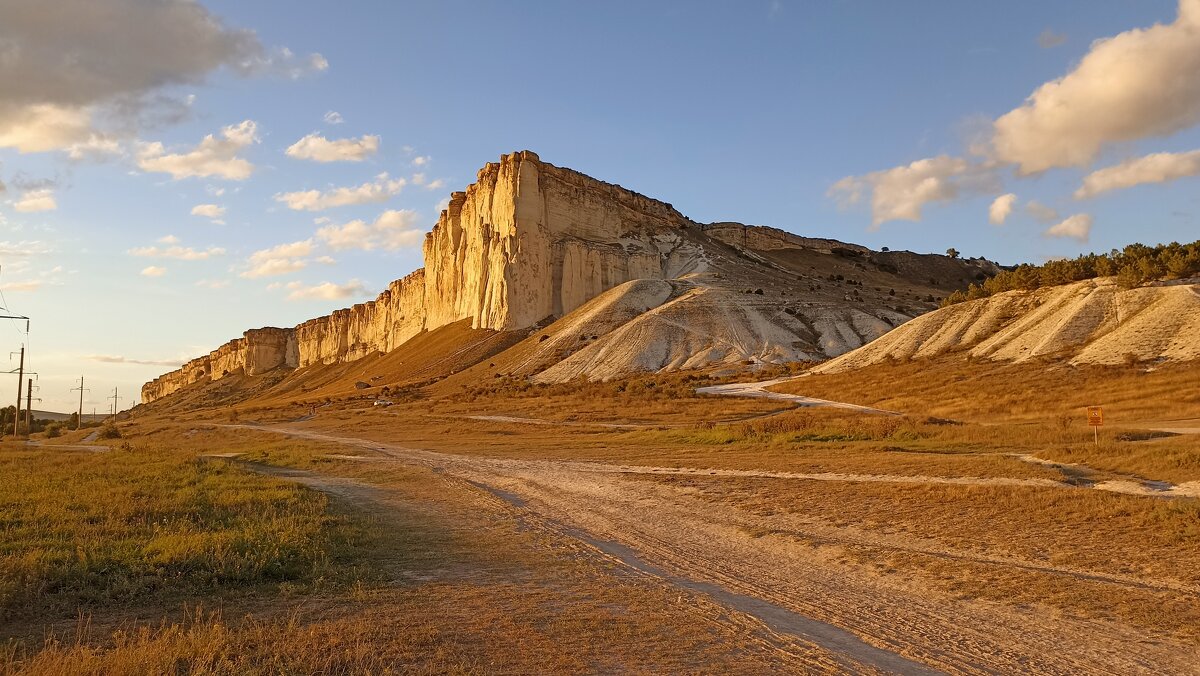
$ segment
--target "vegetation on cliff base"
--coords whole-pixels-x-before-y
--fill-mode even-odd
[[[956,291],[941,302],[942,307],[1014,290],[1031,290],[1102,277],[1116,276],[1121,288],[1130,289],[1154,280],[1185,278],[1200,274],[1200,241],[1189,244],[1171,243],[1152,247],[1140,244],[1132,244],[1119,251],[1115,249],[1106,254],[1086,254],[1073,259],[1050,260],[1041,265],[1023,264],[980,283],[971,285],[966,291]]]

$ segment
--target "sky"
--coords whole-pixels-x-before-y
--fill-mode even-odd
[[[0,354],[26,347],[40,409],[74,410],[78,377],[86,376],[85,410],[107,410],[116,387],[119,409],[135,404],[140,384],[257,326],[288,326],[373,297],[389,283],[421,266],[421,242],[451,191],[465,189],[482,165],[516,149],[671,203],[697,222],[732,220],[871,246],[981,256],[1010,265],[1126,246],[1200,238],[1200,0],[1063,0],[1059,2],[950,3],[843,0],[524,2],[445,0],[378,2],[127,0],[0,0],[0,303],[31,322],[0,322]],[[15,375],[2,380],[16,397]]]

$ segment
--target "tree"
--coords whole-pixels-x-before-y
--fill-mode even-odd
[[[946,250],[946,255],[952,259],[958,258],[959,252],[955,248],[951,247]]]

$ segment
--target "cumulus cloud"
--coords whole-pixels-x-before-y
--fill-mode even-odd
[[[335,188],[327,191],[313,190],[282,193],[274,195],[275,200],[285,204],[292,210],[305,211],[318,211],[343,206],[383,202],[398,194],[407,183],[404,178],[390,179],[387,173],[381,173],[372,181],[356,186]]]
[[[845,207],[860,203],[869,192],[874,228],[889,220],[921,221],[922,207],[927,204],[952,200],[965,192],[976,192],[995,188],[998,182],[993,168],[988,165],[968,162],[964,159],[943,155],[920,160],[909,164],[860,176],[847,176],[830,187],[829,194]]]
[[[252,31],[229,27],[195,0],[55,0],[52,4],[21,0],[4,2],[0,36],[0,146],[27,152],[66,150],[78,156],[97,151],[113,151],[117,138],[131,138],[143,125],[175,120],[188,103],[162,93],[168,88],[202,83],[210,73],[224,67],[242,76],[271,72],[291,78],[327,69],[328,63],[318,54],[299,56],[284,48],[265,48]]]
[[[445,185],[445,181],[441,179],[435,179],[427,184],[425,187],[426,190],[435,190],[443,188]]]
[[[291,291],[286,298],[291,301],[312,300],[334,300],[366,295],[368,291],[363,283],[355,278],[344,284],[338,284],[327,282],[309,286],[297,281],[289,283],[283,287]]]
[[[1066,34],[1057,34],[1049,28],[1046,28],[1038,35],[1037,42],[1040,48],[1049,49],[1060,46],[1068,40]]]
[[[169,234],[162,237],[155,241],[159,243],[166,244],[178,244],[181,240],[177,237]]]
[[[420,216],[414,211],[408,210],[390,210],[383,212],[372,224],[361,220],[354,220],[346,223],[328,225],[319,229],[315,235],[334,250],[358,249],[363,250],[383,249],[391,251],[420,244],[424,238],[424,231],[416,226]]]
[[[1064,238],[1071,238],[1083,243],[1088,241],[1094,218],[1088,214],[1077,214],[1071,216],[1047,229],[1044,233],[1045,237]]]
[[[331,110],[325,113],[323,117],[324,122],[331,125],[343,124],[344,120],[342,115],[336,111]]]
[[[330,140],[318,133],[311,133],[287,148],[286,153],[289,157],[321,162],[351,161],[356,162],[364,160],[377,152],[380,140],[380,136],[366,135],[361,137]]]
[[[1055,222],[1060,218],[1058,211],[1052,207],[1043,204],[1035,200],[1031,200],[1026,204],[1025,209],[1028,214],[1037,221],[1044,224]]]
[[[201,250],[175,245],[161,247],[157,246],[141,247],[131,249],[127,252],[132,256],[154,258],[163,258],[190,261],[204,260],[225,255],[225,249],[217,247],[211,247]]]
[[[1117,165],[1092,172],[1085,177],[1081,186],[1073,195],[1078,199],[1090,198],[1108,191],[1128,188],[1142,184],[1170,182],[1181,178],[1200,175],[1200,150],[1179,153],[1158,153],[1128,160]]]
[[[1106,144],[1170,135],[1200,122],[1200,33],[1200,0],[1180,0],[1178,17],[1174,23],[1127,31],[1095,43],[1071,73],[1040,86],[1022,105],[999,118],[994,124],[992,143],[996,159],[1017,165],[1021,174],[1031,174],[1057,167],[1082,166],[1091,163]]]
[[[49,188],[44,188],[26,191],[20,198],[13,203],[13,207],[16,211],[26,213],[49,211],[57,209],[57,204],[55,199],[53,190]]]
[[[281,244],[254,252],[248,259],[249,268],[240,275],[245,278],[258,278],[282,275],[298,271],[306,267],[308,262],[305,258],[311,255],[315,248],[312,238],[294,242]]]
[[[429,156],[418,156],[412,159],[412,164],[415,166],[425,166],[433,159]]]
[[[143,144],[138,151],[137,165],[145,171],[167,173],[177,180],[189,177],[215,177],[233,180],[244,180],[254,172],[254,165],[238,155],[242,150],[258,141],[256,122],[249,120],[222,128],[220,138],[209,133],[196,147],[184,152],[168,153],[161,142]]]
[[[182,366],[185,362],[181,360],[154,360],[130,358],[117,355],[86,355],[84,359],[103,363],[118,364],[149,365],[156,366],[175,367]]]
[[[991,224],[999,226],[1004,224],[1011,213],[1018,196],[1012,193],[998,196],[991,204],[989,208],[989,220]]]
[[[167,272],[166,268],[158,266],[149,266],[141,270],[140,275],[148,277],[161,277]]]
[[[214,204],[201,204],[194,206],[191,210],[191,215],[204,217],[209,219],[218,224],[224,224],[222,218],[227,211],[224,207]]]

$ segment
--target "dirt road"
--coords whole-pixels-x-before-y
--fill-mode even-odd
[[[716,471],[634,467],[568,461],[504,459],[439,453],[392,444],[329,435],[296,427],[279,426],[256,429],[348,446],[391,462],[423,466],[469,482],[502,501],[521,524],[585,543],[661,584],[702,593],[730,609],[731,622],[757,621],[781,638],[778,648],[794,655],[813,650],[836,656],[840,669],[900,673],[1154,673],[1197,673],[1200,657],[1195,646],[1118,622],[1071,619],[1045,607],[1020,608],[958,598],[922,587],[903,576],[882,576],[846,564],[829,548],[810,544],[865,545],[965,560],[979,565],[1017,568],[1124,588],[1153,589],[1200,599],[1200,591],[1179,581],[1073,569],[1046,562],[987,556],[946,549],[937,543],[904,536],[872,534],[851,527],[809,520],[791,513],[761,517],[729,505],[704,500],[694,492],[648,479],[654,474],[687,472],[715,476]],[[796,475],[795,480],[863,480],[859,478]]]
[[[768,388],[796,379],[803,376],[793,376],[748,383],[733,383],[696,388],[698,394],[739,397],[762,398],[790,402],[803,407],[828,407],[882,415],[901,415],[900,413],[865,406],[772,391]]]

